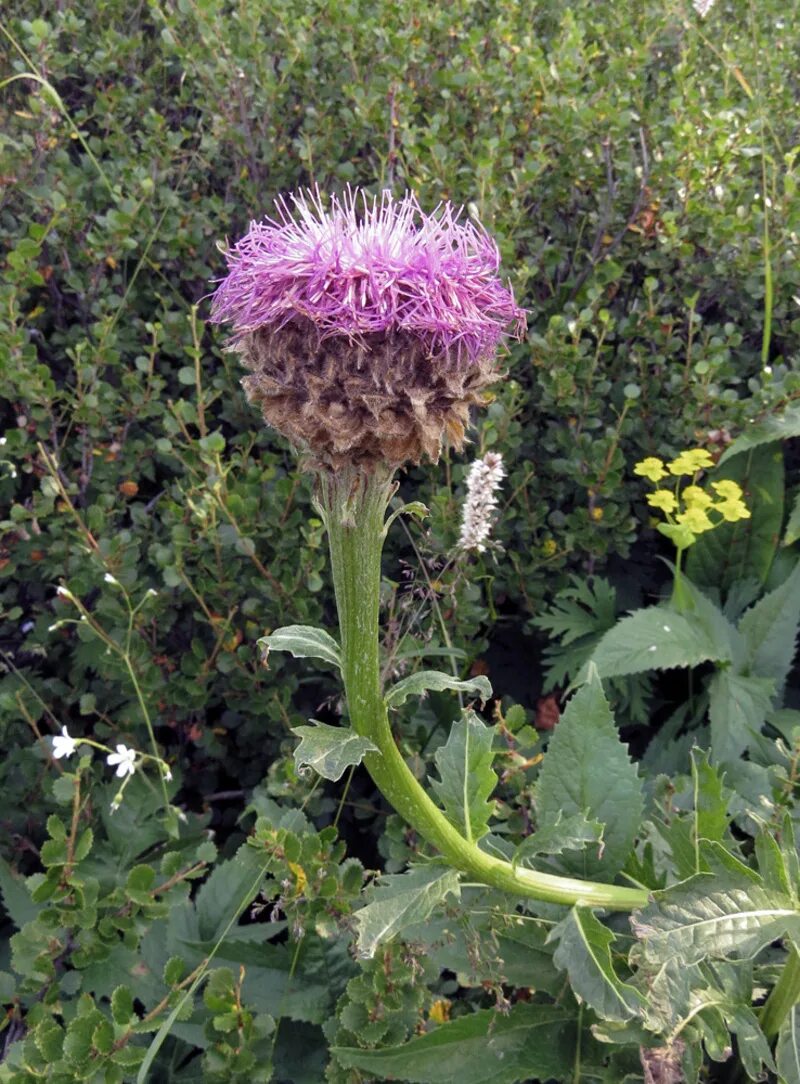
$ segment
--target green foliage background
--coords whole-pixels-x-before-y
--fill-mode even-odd
[[[459,649],[462,677],[488,650],[495,690],[532,707],[541,690],[533,625],[570,573],[609,573],[623,606],[654,598],[665,576],[652,561],[660,547],[629,464],[647,453],[669,456],[694,443],[720,450],[745,425],[786,405],[800,389],[800,205],[797,200],[798,26],[782,3],[719,3],[704,21],[685,2],[617,4],[453,0],[446,5],[197,0],[131,5],[112,0],[55,6],[9,0],[3,17],[0,359],[3,447],[0,453],[0,714],[3,856],[15,870],[33,872],[46,818],[58,804],[46,759],[34,738],[61,728],[148,748],[144,701],[176,778],[177,802],[192,814],[192,847],[210,827],[228,858],[241,838],[238,817],[258,786],[255,813],[281,821],[273,803],[330,822],[340,796],[296,772],[291,728],[337,714],[335,682],[278,653],[264,669],[255,640],[281,623],[335,624],[322,527],[311,506],[311,485],[280,438],[262,427],[239,387],[240,370],[220,331],[206,326],[207,295],[225,267],[219,246],[269,210],[274,195],[301,186],[413,189],[427,208],[447,198],[475,212],[499,241],[506,273],[529,316],[529,337],[508,356],[508,378],[476,425],[470,454],[412,472],[403,488],[432,509],[427,528],[395,531],[385,563],[388,630],[409,629],[402,652]],[[501,450],[509,471],[496,536],[505,552],[446,564],[457,535],[463,478],[473,453]],[[398,869],[415,845],[394,820],[383,817],[367,778],[355,773],[339,829],[366,865]],[[73,612],[54,587],[66,583],[114,639],[123,637],[128,613],[110,572],[136,602],[156,590],[137,618],[130,656],[142,696],[119,660],[89,628],[50,627]],[[437,694],[398,722],[405,750],[425,762],[444,741],[453,707]],[[394,1039],[412,1033],[422,1004],[420,964],[398,959]],[[325,1008],[293,1016],[321,1051]],[[328,1033],[356,1034],[358,991]],[[135,837],[142,848],[156,847],[158,833],[143,815]],[[319,1079],[320,1064],[283,1071],[286,1080]],[[234,971],[217,981],[220,1004],[233,997]],[[509,793],[506,814],[517,828],[523,804]],[[96,792],[107,805],[115,788],[97,778]],[[231,1055],[221,1054],[223,1079],[234,1080]],[[125,805],[152,800],[143,786]],[[268,1038],[253,1024],[252,1050]],[[349,976],[347,959],[325,965]]]

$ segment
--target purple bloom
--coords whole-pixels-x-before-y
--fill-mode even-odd
[[[459,220],[460,213],[446,202],[427,216],[411,194],[397,200],[386,190],[378,200],[357,189],[348,191],[341,200],[333,196],[326,212],[317,193],[299,193],[277,201],[278,218],[252,222],[248,233],[228,252],[229,273],[214,293],[212,321],[233,323],[234,342],[262,328],[278,329],[299,318],[312,322],[322,337],[341,336],[360,341],[364,336],[405,334],[418,340],[433,354],[478,361],[492,357],[510,326],[518,336],[525,327],[524,311],[515,304],[512,292],[498,277],[499,249],[481,226]]]

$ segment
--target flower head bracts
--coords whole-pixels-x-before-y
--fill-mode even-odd
[[[488,453],[482,458],[474,461],[467,476],[467,496],[463,507],[461,531],[458,545],[460,549],[484,552],[493,526],[494,514],[497,504],[496,494],[506,473],[503,464],[501,455],[496,453]]]
[[[318,193],[291,195],[292,208],[283,200],[277,200],[278,218],[252,223],[248,232],[228,253],[229,273],[213,296],[212,321],[232,323],[236,340],[263,327],[280,327],[297,317],[311,321],[322,337],[407,333],[423,342],[432,353],[470,362],[493,354],[511,324],[519,334],[524,325],[524,314],[498,276],[499,254],[496,245],[481,227],[461,220],[448,202],[428,216],[411,194],[397,200],[387,191],[378,199],[350,189],[341,200],[333,197],[326,212]]]

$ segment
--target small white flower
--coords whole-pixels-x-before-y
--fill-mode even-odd
[[[152,588],[148,589],[147,594],[150,597],[155,597],[159,594],[158,593],[155,589]]]
[[[121,743],[116,745],[116,753],[109,754],[107,758],[107,763],[110,767],[116,765],[116,776],[121,778],[128,774],[132,775],[135,770],[135,765],[136,751]]]
[[[7,443],[7,439],[4,435],[3,437],[0,437],[0,446],[2,446],[6,444]]]
[[[74,597],[70,591],[66,588],[60,585],[56,589],[58,595],[70,599]]]
[[[171,770],[168,767],[164,769],[163,777],[165,781],[169,782],[172,781],[173,777]]]
[[[110,813],[113,814],[120,808],[123,798],[122,792],[121,792],[116,795],[114,799],[110,805]]]
[[[111,585],[119,586],[119,582],[113,575],[109,573],[105,573],[104,578],[105,582]]]
[[[476,459],[470,468],[466,482],[467,494],[463,509],[461,529],[458,545],[462,549],[483,552],[492,529],[494,513],[497,506],[496,491],[500,486],[505,473],[501,454],[489,452],[483,459]]]
[[[75,752],[78,742],[69,735],[67,728],[63,725],[61,735],[53,737],[53,756],[57,759],[64,757],[68,758]]]

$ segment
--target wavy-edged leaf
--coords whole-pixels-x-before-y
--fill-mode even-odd
[[[700,536],[689,552],[686,566],[689,577],[701,587],[714,586],[725,596],[735,583],[750,580],[765,583],[779,546],[785,498],[783,456],[780,444],[770,443],[731,459],[728,454],[713,472],[713,481],[732,480],[742,487],[751,516],[733,523],[725,523]]]
[[[442,691],[447,690],[460,691],[477,695],[482,700],[488,700],[493,695],[490,681],[483,675],[461,681],[441,671],[423,670],[402,679],[389,689],[385,697],[386,707],[398,707],[411,696],[418,696],[430,691]]]
[[[466,709],[452,726],[446,743],[436,751],[434,759],[441,780],[431,780],[431,786],[441,802],[449,820],[469,840],[478,840],[487,833],[495,804],[489,800],[498,779],[492,768],[494,756],[492,749],[494,730],[484,724],[474,712]]]
[[[714,762],[719,764],[739,758],[758,737],[760,730],[772,708],[772,695],[774,691],[774,682],[772,678],[740,675],[730,670],[720,670],[714,674],[709,685],[709,713],[711,737],[711,749]]]
[[[776,1061],[780,1084],[800,1084],[800,1005],[795,1005],[787,1015],[782,1024],[779,1033],[776,1050]]]
[[[744,668],[755,675],[773,680],[776,694],[780,694],[794,659],[800,614],[800,560],[782,585],[762,598],[741,616],[738,627],[744,642]]]
[[[333,781],[340,779],[346,769],[361,762],[366,753],[378,751],[374,743],[347,727],[332,726],[312,720],[313,726],[300,726],[292,729],[292,733],[302,739],[294,754],[297,767],[309,766],[324,778]]]
[[[603,834],[603,826],[598,820],[589,820],[582,812],[565,816],[559,814],[555,820],[541,826],[532,834],[524,839],[515,852],[514,863],[525,865],[527,861],[541,855],[556,855],[568,851],[581,851],[585,846],[601,844]]]
[[[732,660],[731,641],[694,613],[679,613],[666,606],[656,606],[638,610],[623,618],[603,636],[594,651],[591,659],[602,678],[634,674],[652,670],[693,667],[707,661],[723,662]]]
[[[632,917],[635,933],[641,940],[646,958],[659,964],[674,958],[688,966],[705,958],[748,959],[772,941],[787,935],[800,938],[800,913],[790,897],[769,891],[761,884],[745,879],[701,873],[686,881],[654,894],[653,902]]]
[[[517,1003],[507,1014],[488,1009],[468,1014],[425,1035],[414,1038],[403,1045],[374,1050],[335,1047],[333,1052],[340,1063],[346,1067],[359,1069],[383,1079],[394,1079],[413,1084],[515,1084],[521,1080],[538,1079],[563,1079],[574,1070],[576,1042],[576,1019],[574,1011],[554,1005]]]
[[[258,640],[258,645],[263,649],[265,662],[270,651],[285,651],[296,657],[305,657],[321,659],[341,669],[342,663],[340,648],[337,642],[329,633],[316,627],[300,625],[292,625],[280,628]]]
[[[410,926],[426,920],[434,910],[449,895],[460,896],[459,872],[434,865],[412,869],[405,874],[383,876],[372,891],[372,901],[354,915],[358,929],[357,948],[362,958],[371,958],[381,943],[388,941]]]
[[[588,877],[613,876],[624,864],[633,844],[643,811],[642,785],[637,770],[619,736],[600,682],[596,676],[571,698],[550,740],[537,783],[535,801],[538,821],[541,826],[557,823],[560,817],[580,815],[604,824],[604,846],[601,856],[586,848],[580,853],[567,853],[560,860],[564,867],[577,874]]]
[[[640,1016],[646,1000],[640,992],[620,979],[615,970],[610,948],[616,939],[612,931],[602,924],[593,911],[585,907],[573,907],[565,919],[554,928],[548,940],[558,940],[558,946],[554,954],[554,963],[567,972],[573,992],[604,1019],[622,1022]]]

